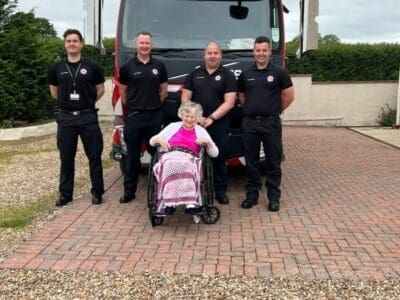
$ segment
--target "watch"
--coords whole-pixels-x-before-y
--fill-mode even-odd
[[[214,121],[216,121],[215,117],[211,114],[210,113],[209,118],[212,119]]]

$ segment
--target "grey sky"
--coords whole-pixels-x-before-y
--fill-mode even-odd
[[[361,42],[376,43],[382,42],[395,43],[400,43],[400,0],[382,0],[378,1],[366,0],[337,0],[333,1],[329,0],[319,0],[319,16],[317,19],[319,26],[319,31],[322,36],[328,34],[334,34],[340,38],[342,42],[355,43]],[[298,30],[299,18],[299,0],[284,0],[285,5],[289,8],[290,12],[286,17],[286,21],[288,36],[289,40],[293,38]]]
[[[355,0],[351,1],[347,0],[319,0],[319,16],[317,20],[319,24],[319,31],[321,35],[333,34],[339,37],[342,42],[355,43],[363,42],[374,43],[384,42],[391,43],[400,43],[400,0],[382,0],[378,1],[366,0]],[[59,36],[67,28],[75,27],[83,31],[84,23],[84,8],[83,1],[79,0],[68,1],[62,0],[19,0],[19,10],[28,11],[34,8],[36,16],[48,18],[53,24]],[[287,41],[289,41],[297,35],[299,26],[299,0],[284,0],[285,4],[291,12],[285,16]],[[103,27],[104,35],[109,37],[115,35],[115,29],[119,0],[104,0],[104,20]]]

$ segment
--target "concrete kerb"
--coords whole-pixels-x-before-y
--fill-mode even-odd
[[[32,126],[16,128],[12,128],[0,129],[0,141],[7,141],[18,140],[23,138],[34,137],[52,134],[56,133],[57,127],[56,123],[52,122],[47,124]],[[384,143],[395,147],[400,149],[400,131],[394,128],[374,127],[347,127],[351,130],[358,133]],[[114,119],[114,116],[106,115],[100,115],[99,118],[102,121],[109,121]]]
[[[400,149],[400,133],[399,129],[395,128],[383,127],[347,127],[352,131],[357,133],[368,137],[380,142],[394,147],[398,149]]]
[[[53,134],[57,132],[57,127],[56,122],[52,122],[46,124],[34,126],[21,127],[17,128],[10,128],[0,129],[0,141],[9,141],[18,140],[24,138],[35,137]],[[110,121],[114,120],[114,116],[105,115],[103,116],[99,116],[99,121]]]
[[[55,122],[34,126],[21,127],[17,128],[12,128],[0,129],[0,141],[7,141],[18,140],[23,138],[40,136],[52,134],[56,132],[57,127]]]

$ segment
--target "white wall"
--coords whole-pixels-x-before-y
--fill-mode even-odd
[[[284,115],[284,123],[288,125],[349,126],[374,126],[378,125],[376,120],[380,112],[381,107],[386,107],[387,103],[392,109],[396,108],[397,101],[398,81],[356,82],[311,82],[311,75],[296,75],[292,77],[295,90],[295,100],[287,110]]]
[[[111,78],[107,78],[105,84],[105,93],[101,99],[96,103],[96,106],[99,110],[99,115],[101,119],[105,120],[113,120],[114,118],[112,103],[112,93],[114,86]]]
[[[385,108],[387,103],[392,109],[396,109],[399,82],[395,81],[363,82],[312,82],[310,75],[294,75],[292,77],[295,90],[295,100],[289,108],[285,112],[283,118],[285,125],[342,126],[374,126],[378,125],[376,120],[380,111],[381,106]],[[107,79],[106,84],[106,92],[96,106],[100,109],[99,113],[102,119],[112,119],[113,115],[111,99],[113,85],[111,79]]]

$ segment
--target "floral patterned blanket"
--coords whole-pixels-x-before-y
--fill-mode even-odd
[[[172,151],[162,154],[159,160],[153,167],[154,174],[157,181],[157,212],[163,212],[165,207],[170,206],[174,207],[180,205],[186,205],[191,204],[198,205],[202,205],[201,192],[202,171],[200,158],[190,154],[179,151]]]

